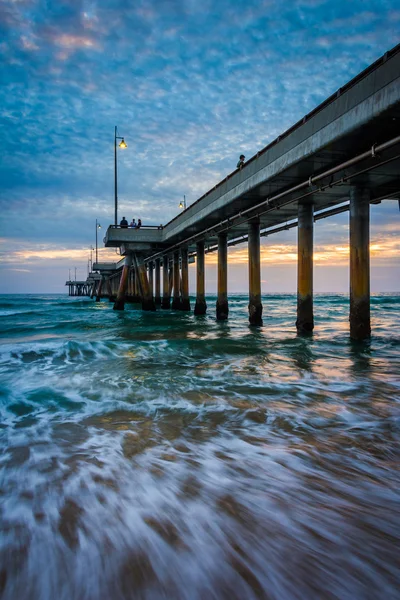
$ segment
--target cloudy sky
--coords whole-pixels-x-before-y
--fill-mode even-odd
[[[1,254],[0,293],[29,292],[64,292],[69,272],[77,268],[77,279],[85,278],[90,245],[95,243],[95,219],[102,224],[99,240],[114,217],[114,125],[125,138],[129,148],[119,152],[119,214],[142,219],[144,224],[166,223],[179,212],[178,205],[184,194],[189,205],[234,169],[240,152],[249,158],[400,40],[400,7],[397,0],[247,0],[241,3],[231,0],[0,0],[0,151]],[[400,291],[400,215],[397,203],[388,201],[371,208],[372,291]],[[315,291],[348,291],[348,214],[317,222],[315,234]],[[262,255],[263,291],[296,291],[296,229],[263,240]],[[229,286],[232,291],[247,290],[246,247],[239,246],[229,252]],[[216,287],[215,255],[208,255],[207,288],[211,293]],[[100,255],[103,260],[117,257],[114,252],[101,248]]]

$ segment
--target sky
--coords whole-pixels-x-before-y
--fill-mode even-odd
[[[400,41],[400,6],[396,0],[249,0],[240,3],[232,0],[58,0],[0,0],[0,293],[68,293],[64,282],[77,271],[77,279],[86,279],[90,246],[95,244],[96,218],[99,222],[99,260],[117,260],[116,251],[103,248],[101,241],[108,225],[114,222],[114,126],[125,139],[129,148],[118,152],[119,217],[142,219],[143,224],[166,223],[177,214],[184,194],[189,205],[234,170],[240,153],[248,159],[376,59]],[[397,202],[387,201],[371,208],[371,292],[400,291],[400,215]],[[348,292],[348,213],[315,223],[315,292]],[[262,239],[262,292],[296,292],[296,228]],[[229,291],[247,291],[247,246],[243,245],[229,249]],[[216,254],[209,254],[206,261],[206,292],[216,291]],[[190,287],[194,293],[194,265],[190,266]]]

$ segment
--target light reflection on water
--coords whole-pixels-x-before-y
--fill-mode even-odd
[[[400,542],[399,509],[399,368],[400,296],[372,298],[373,336],[370,342],[355,345],[348,338],[348,299],[340,296],[316,296],[316,332],[310,339],[295,336],[295,297],[271,296],[264,298],[264,327],[257,329],[248,328],[245,297],[232,298],[228,323],[216,323],[213,314],[215,298],[209,300],[209,315],[203,318],[166,311],[146,315],[132,307],[117,315],[110,304],[58,297],[18,299],[22,314],[15,313],[14,299],[0,298],[0,309],[14,313],[1,318],[0,387],[1,498],[0,595],[4,599],[247,598],[287,599],[298,598],[397,598],[400,579],[396,550]]]

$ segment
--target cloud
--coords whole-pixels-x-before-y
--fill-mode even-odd
[[[71,248],[89,246],[93,241],[94,221],[100,218],[104,227],[113,221],[114,183],[114,128],[116,124],[129,145],[125,154],[118,153],[118,186],[120,210],[148,223],[165,223],[176,215],[183,193],[190,205],[234,168],[240,152],[250,157],[383,53],[398,39],[398,10],[396,0],[372,0],[334,3],[321,0],[303,0],[290,3],[252,0],[238,6],[227,0],[167,2],[140,0],[120,4],[106,0],[83,2],[64,0],[44,6],[39,0],[2,1],[0,11],[1,106],[0,205],[2,212],[1,235],[44,245],[62,243]],[[381,225],[387,224],[387,213],[381,211]]]

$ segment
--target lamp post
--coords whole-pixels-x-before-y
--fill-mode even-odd
[[[102,228],[101,227],[96,218],[96,265],[98,262],[98,229]]]
[[[93,269],[93,251],[94,249],[92,245],[90,245],[90,270],[92,273]],[[96,230],[97,232],[97,229]]]
[[[115,211],[115,227],[118,223],[117,214],[118,205],[117,184],[117,140],[121,140],[119,147],[123,149],[127,147],[124,138],[117,135],[117,126],[115,126],[114,147],[114,189]]]
[[[183,198],[183,202],[181,201],[179,205],[179,208],[186,210],[186,199],[184,194]]]

